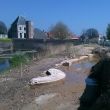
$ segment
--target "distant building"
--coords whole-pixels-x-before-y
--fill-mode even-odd
[[[4,24],[1,20],[0,23],[0,38],[8,38],[7,32],[7,28],[5,24],[5,22]]]
[[[20,16],[18,16],[14,22],[12,24],[8,32],[8,33],[9,38],[15,38],[24,39],[33,38],[34,34],[34,31],[33,26],[31,21],[27,21],[24,17]]]
[[[99,44],[101,45],[102,44],[107,40],[106,36],[99,34],[98,43]]]
[[[48,39],[48,37],[45,31],[43,31],[37,28],[35,28],[34,31],[34,39],[45,39],[43,40]]]
[[[79,36],[77,36],[77,35],[73,33],[69,33],[69,34],[67,38],[67,39],[78,40],[79,40]]]

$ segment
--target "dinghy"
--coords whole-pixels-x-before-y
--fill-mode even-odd
[[[58,81],[65,78],[66,76],[66,75],[63,71],[53,68],[52,68],[45,72],[46,76],[42,77],[32,78],[30,81],[30,85],[41,84],[53,82]]]

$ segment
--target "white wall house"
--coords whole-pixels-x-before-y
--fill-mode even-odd
[[[34,31],[33,26],[31,21],[27,21],[24,17],[20,16],[18,16],[12,24],[9,30],[8,34],[9,38],[15,38],[22,39],[26,39],[33,38],[34,34],[33,36]]]
[[[0,34],[0,38],[8,38],[8,35],[6,34]]]
[[[24,38],[22,39],[26,38],[26,25],[19,25],[17,26],[18,32],[18,38]]]

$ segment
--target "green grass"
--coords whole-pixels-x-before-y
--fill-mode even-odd
[[[10,59],[11,68],[12,67],[17,67],[21,65],[21,62],[23,64],[27,63],[27,57],[23,55],[14,55],[12,59]]]
[[[3,43],[8,42],[12,42],[12,39],[6,38],[0,38],[0,42],[5,42]]]
[[[0,71],[0,76],[3,75],[5,75],[9,73],[10,69],[18,68],[19,69],[22,63],[22,67],[24,64],[28,64],[30,60],[31,62],[32,58],[31,60],[30,56],[26,55],[23,55],[17,54],[19,55],[14,55],[10,60],[9,58],[10,67],[7,69],[1,72]],[[0,63],[1,62],[5,59],[0,59]]]

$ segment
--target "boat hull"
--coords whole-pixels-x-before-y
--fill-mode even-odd
[[[30,84],[33,85],[38,84],[42,84],[49,83],[61,80],[65,78],[66,76],[66,74],[60,70],[52,68],[53,69],[49,69],[48,72],[49,72],[52,74],[44,77],[31,78],[33,79],[30,80]]]

